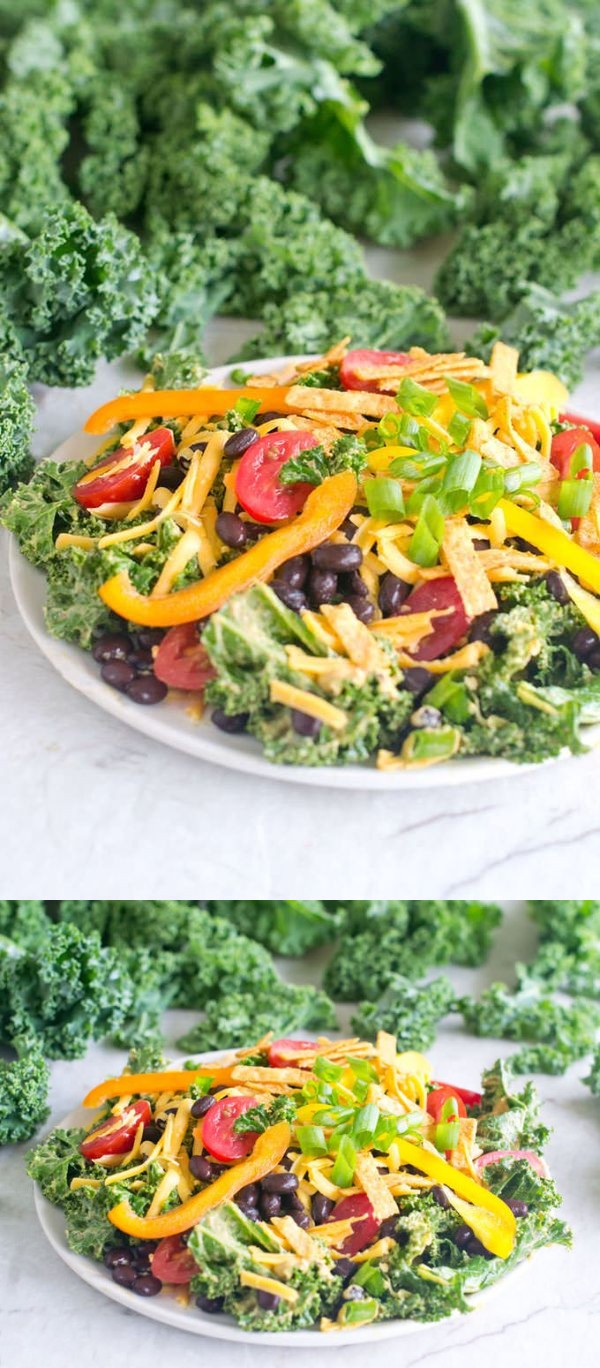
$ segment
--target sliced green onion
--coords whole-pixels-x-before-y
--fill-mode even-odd
[[[592,481],[588,479],[563,480],[560,486],[557,509],[559,517],[564,521],[574,517],[585,516],[590,508],[594,487]]]
[[[471,418],[461,412],[457,411],[453,416],[448,424],[447,430],[449,435],[454,443],[461,448],[465,446],[468,440],[471,426]]]
[[[539,482],[543,472],[538,462],[530,462],[504,470],[504,477],[505,492],[511,495]]]
[[[405,412],[412,416],[427,416],[431,414],[438,401],[438,396],[408,377],[402,381],[397,394],[397,399],[400,406]]]
[[[372,1103],[360,1108],[356,1113],[352,1129],[352,1135],[358,1149],[362,1149],[371,1145],[381,1114],[377,1106]]]
[[[396,457],[390,464],[388,469],[390,475],[409,480],[420,480],[441,470],[446,464],[446,456],[441,453],[428,453],[421,456],[407,457]]]
[[[580,471],[584,470],[588,471],[590,475],[593,473],[593,452],[591,446],[587,443],[582,443],[575,449],[570,460],[569,471],[570,478],[576,478]]]
[[[188,1095],[195,1099],[203,1097],[210,1091],[213,1081],[210,1077],[199,1077],[190,1084],[188,1091]],[[195,1069],[199,1067],[197,1063],[190,1061],[190,1065]]]
[[[351,1285],[359,1286],[363,1287],[374,1296],[381,1296],[385,1290],[386,1284],[380,1269],[373,1261],[367,1260],[359,1269],[352,1279]]]
[[[435,762],[450,758],[457,753],[460,745],[460,733],[453,727],[443,727],[432,729],[420,729],[412,731],[404,741],[401,752],[402,758],[410,763],[418,763]]]
[[[242,386],[246,385],[250,374],[240,367],[236,367],[230,371],[230,379],[234,381],[235,384]]]
[[[468,494],[473,490],[482,467],[482,457],[472,450],[466,450],[448,461],[442,487],[445,493],[456,491],[460,491]]]
[[[408,555],[414,563],[424,567],[435,565],[438,559],[439,551],[444,535],[444,520],[436,500],[431,494],[427,494],[423,500],[416,527],[408,546]]]
[[[322,1157],[328,1154],[328,1145],[322,1128],[314,1125],[297,1127],[296,1132],[296,1137],[303,1154],[310,1157]]]
[[[483,519],[488,519],[504,493],[504,469],[482,469],[471,493],[469,501],[469,507],[472,514]]]
[[[241,418],[246,425],[251,425],[261,406],[260,401],[250,399],[242,396],[236,402],[234,406],[234,410]]]
[[[355,1145],[348,1135],[341,1135],[336,1158],[330,1175],[332,1183],[343,1188],[352,1186],[357,1155]]]
[[[473,385],[451,378],[447,378],[447,387],[458,408],[462,414],[472,417],[478,416],[483,419],[487,419],[489,415],[487,406],[482,396]]]
[[[440,1119],[444,1122],[455,1119],[458,1119],[459,1113],[457,1097],[452,1096],[447,1098],[442,1107],[440,1115]]]
[[[339,1126],[351,1121],[355,1113],[353,1107],[338,1107],[334,1106],[320,1109],[314,1113],[313,1120],[316,1125],[330,1128]]]
[[[401,426],[402,422],[400,414],[389,413],[383,416],[378,425],[378,432],[384,442],[391,441],[396,441],[401,431]]]
[[[360,1301],[345,1301],[337,1317],[337,1323],[346,1326],[356,1325],[368,1323],[376,1319],[379,1311],[379,1302],[373,1298],[367,1298]]]
[[[436,1148],[441,1151],[453,1150],[457,1146],[460,1134],[460,1127],[458,1119],[441,1123],[436,1126],[434,1140]]]
[[[441,710],[450,721],[460,724],[468,720],[470,713],[469,693],[464,683],[456,679],[453,671],[441,676],[427,693],[424,702]]]
[[[343,1066],[336,1065],[322,1056],[317,1056],[313,1068],[314,1075],[320,1080],[327,1083],[333,1083],[337,1082],[342,1078],[344,1071]]]
[[[388,522],[401,522],[405,515],[404,499],[401,485],[397,479],[381,476],[364,481],[364,490],[370,515],[378,519],[384,519]]]

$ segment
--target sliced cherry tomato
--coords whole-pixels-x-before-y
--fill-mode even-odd
[[[198,1271],[198,1266],[193,1256],[181,1239],[179,1234],[163,1238],[159,1243],[151,1259],[152,1267],[152,1274],[163,1283],[178,1284],[188,1284]]]
[[[441,1081],[434,1081],[433,1086],[434,1089],[446,1088],[450,1090],[453,1095],[462,1100],[467,1108],[478,1106],[482,1100],[482,1093],[448,1084]]]
[[[351,1257],[365,1248],[376,1238],[381,1224],[374,1212],[370,1201],[366,1194],[360,1193],[342,1199],[338,1202],[331,1212],[329,1220],[334,1221],[352,1219],[356,1220],[352,1232],[339,1247],[341,1253],[345,1256]]]
[[[427,1096],[427,1111],[438,1124],[442,1119],[442,1111],[446,1103],[450,1098],[456,1104],[450,1116],[443,1118],[447,1120],[457,1117],[466,1117],[467,1113],[465,1103],[454,1088],[449,1085],[436,1086]]]
[[[475,1160],[475,1166],[479,1170],[508,1158],[515,1159],[526,1159],[533,1169],[543,1178],[549,1178],[549,1171],[543,1159],[536,1152],[526,1149],[504,1149],[483,1154]]]
[[[271,1043],[268,1049],[268,1066],[275,1068],[288,1066],[298,1059],[304,1049],[314,1050],[314,1041],[302,1040],[290,1038],[281,1038]]]
[[[169,628],[160,644],[154,660],[154,673],[159,680],[171,687],[183,690],[201,690],[209,680],[215,677],[216,672],[199,638],[196,626],[192,622]]]
[[[600,443],[600,422],[596,421],[575,413],[565,411],[559,415],[559,423],[569,423],[584,427],[590,433],[597,443]]]
[[[423,639],[414,654],[415,660],[426,661],[435,659],[449,652],[466,633],[469,623],[456,583],[452,577],[443,577],[426,582],[413,591],[406,601],[405,608],[412,613],[422,612],[432,609],[444,610],[449,608],[453,610],[445,616],[433,620],[433,632]]]
[[[362,380],[357,373],[363,366],[376,366],[403,365],[408,363],[411,359],[408,353],[401,352],[381,350],[360,349],[347,352],[340,365],[340,380],[345,389],[368,391],[375,391],[379,388],[375,379],[368,381]],[[390,385],[390,393],[398,389],[397,381],[393,381]]]
[[[551,460],[562,479],[570,479],[570,465],[571,459],[576,449],[583,444],[589,445],[593,454],[593,467],[595,471],[600,471],[600,448],[590,428],[582,425],[565,430],[553,436],[551,446]]]
[[[103,458],[75,484],[72,491],[74,497],[83,507],[93,509],[107,503],[127,502],[141,497],[156,459],[160,460],[162,466],[170,465],[175,453],[175,443],[172,431],[165,427],[159,427],[139,438],[140,455],[135,455],[134,449],[128,450],[120,447],[107,458]],[[123,468],[113,473],[113,468],[129,456],[132,460]]]
[[[315,486],[306,482],[289,485],[282,484],[279,479],[279,471],[284,463],[304,450],[318,445],[318,440],[312,431],[289,431],[273,432],[253,443],[241,458],[236,477],[236,494],[239,502],[255,521],[262,523],[275,523],[290,519],[302,510],[308,495]]]
[[[222,1162],[231,1162],[248,1156],[253,1149],[257,1133],[249,1132],[238,1134],[234,1131],[234,1123],[244,1112],[259,1104],[259,1098],[252,1096],[232,1095],[217,1101],[204,1116],[202,1136],[203,1144],[213,1157]]]
[[[113,1115],[91,1132],[79,1146],[81,1154],[88,1160],[97,1161],[108,1155],[126,1153],[132,1146],[140,1121],[145,1125],[150,1123],[152,1115],[150,1104],[145,1100],[139,1100],[127,1107],[119,1115]]]

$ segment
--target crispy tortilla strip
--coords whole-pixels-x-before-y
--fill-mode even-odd
[[[354,1176],[356,1182],[369,1199],[375,1215],[380,1221],[397,1214],[397,1205],[377,1167],[374,1157],[371,1153],[362,1152],[357,1156]]]
[[[600,473],[595,473],[592,478],[593,486],[592,498],[588,512],[580,518],[579,526],[575,534],[575,540],[596,555],[600,555]]]
[[[490,376],[493,388],[498,393],[512,395],[517,374],[518,358],[518,350],[509,346],[501,341],[497,341],[493,347],[490,359]]]
[[[550,562],[546,560],[540,554],[519,551],[518,549],[506,546],[506,548],[492,548],[476,553],[486,573],[504,567],[509,567],[515,570],[521,570],[533,573],[542,573],[550,568]]]
[[[376,1043],[376,1050],[378,1059],[384,1067],[395,1068],[397,1049],[395,1036],[383,1030],[379,1030],[377,1034]]]
[[[306,1074],[297,1068],[270,1068],[266,1066],[251,1066],[239,1064],[232,1071],[232,1079],[237,1082],[264,1084],[268,1087],[272,1084],[288,1084],[299,1087],[303,1087],[306,1081]]]
[[[353,391],[336,391],[325,389],[311,388],[309,395],[309,406],[307,411],[311,413],[322,411],[329,415],[336,414],[337,421],[341,421],[341,415],[356,414],[379,418],[388,413],[398,411],[397,402],[390,396],[371,392]],[[301,412],[307,408],[307,389],[303,386],[292,386],[288,390],[285,400],[287,408]]]
[[[387,659],[367,626],[358,619],[348,603],[342,603],[338,605],[322,604],[321,611],[327,622],[331,625],[343,644],[345,650],[352,663],[368,674],[372,673],[387,674],[389,670]]]
[[[476,1147],[476,1138],[477,1122],[475,1118],[459,1117],[459,1139],[457,1145],[453,1150],[451,1162],[454,1167],[467,1173],[477,1182],[481,1182],[481,1177],[474,1165],[474,1159],[479,1152],[479,1147]]]
[[[311,420],[318,430],[320,423],[325,431],[329,430],[329,426],[333,424],[336,431],[336,438],[342,436],[348,431],[359,431],[364,425],[363,415],[344,412],[329,412],[325,414],[318,410],[307,408],[302,411],[302,419]],[[311,394],[315,391],[310,390],[306,392]]]
[[[443,557],[454,579],[464,606],[465,612],[470,619],[474,619],[484,612],[498,608],[497,600],[478,555],[474,548],[467,523],[463,519],[457,520],[446,520],[442,547]]]
[[[268,384],[282,385],[290,383],[295,377],[312,371],[325,369],[338,365],[346,353],[350,339],[349,335],[332,346],[322,356],[314,358],[308,361],[287,363],[279,372],[273,373],[268,377],[261,375],[248,376],[247,385],[252,386],[260,386],[265,384],[268,378]]]
[[[282,1237],[292,1251],[300,1258],[310,1263],[322,1261],[325,1252],[312,1237],[313,1236],[298,1226],[290,1215],[278,1216],[273,1217],[271,1223],[278,1235]]]

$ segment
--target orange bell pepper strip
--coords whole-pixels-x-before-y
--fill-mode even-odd
[[[578,544],[563,531],[508,500],[501,499],[498,506],[504,514],[509,535],[519,536],[533,545],[556,564],[563,566],[581,579],[598,594],[600,594],[600,558],[594,555]]]
[[[512,1211],[501,1199],[463,1172],[456,1169],[443,1158],[400,1137],[395,1143],[400,1151],[400,1163],[409,1164],[433,1179],[435,1183],[446,1187],[464,1201],[456,1204],[464,1221],[476,1231],[477,1236],[491,1253],[503,1259],[508,1258],[514,1247],[516,1232],[516,1220]]]
[[[309,494],[303,510],[297,518],[267,535],[234,560],[219,567],[205,578],[183,589],[168,594],[151,597],[142,595],[133,589],[126,572],[113,576],[102,585],[98,592],[104,603],[119,616],[140,625],[165,627],[197,621],[215,612],[233,595],[270,578],[283,563],[292,557],[309,551],[328,538],[342,523],[352,508],[356,497],[357,481],[353,471],[345,470],[327,478]]]
[[[189,417],[204,414],[223,414],[235,406],[238,399],[245,398],[257,401],[266,409],[279,409],[286,406],[287,387],[277,386],[251,387],[228,389],[206,386],[193,389],[148,390],[122,395],[98,408],[90,415],[85,424],[85,431],[94,434],[105,433],[118,424],[129,419]]]
[[[208,1067],[191,1070],[180,1070],[135,1074],[125,1074],[106,1080],[92,1089],[83,1100],[82,1105],[87,1108],[96,1108],[109,1099],[114,1097],[145,1094],[158,1094],[168,1091],[186,1091],[193,1082],[200,1078],[210,1078],[216,1086],[228,1086],[232,1081],[232,1072],[234,1065],[224,1066],[216,1066],[212,1068]]]
[[[177,1207],[154,1218],[136,1216],[126,1200],[122,1201],[108,1212],[108,1219],[116,1228],[129,1235],[141,1239],[158,1239],[186,1231],[196,1224],[206,1213],[232,1197],[243,1187],[264,1177],[281,1161],[291,1141],[291,1127],[284,1120],[271,1127],[258,1137],[251,1155],[225,1172],[206,1188]]]

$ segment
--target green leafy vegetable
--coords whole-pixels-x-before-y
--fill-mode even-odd
[[[482,993],[478,1002],[464,997],[459,1005],[467,1027],[477,1035],[501,1037],[512,1040],[531,1042],[511,1057],[512,1070],[519,1073],[532,1072],[563,1073],[568,1066],[591,1049],[600,1020],[600,1009],[590,1001],[582,999],[568,1006],[545,994],[537,981],[528,977],[526,966],[516,965],[517,987],[513,993],[503,983],[494,983]]]
[[[399,1050],[427,1050],[434,1041],[438,1022],[455,1008],[456,993],[448,978],[441,976],[428,983],[415,983],[413,979],[394,973],[390,979],[384,992],[377,1002],[362,1002],[351,1018],[352,1028],[359,1037],[375,1040],[378,1031],[385,1031],[395,1036]]]
[[[297,900],[273,901],[210,901],[209,908],[222,917],[226,918],[245,934],[253,937],[275,954],[299,957],[318,945],[334,939],[340,924],[342,912],[336,908],[331,909],[321,901],[301,901]]]
[[[49,1111],[47,1103],[49,1084],[49,1069],[36,1045],[24,1045],[22,1055],[11,1061],[0,1060],[0,1147],[10,1143],[17,1143],[29,1139],[47,1118]]]
[[[269,1105],[259,1104],[240,1115],[234,1123],[233,1129],[237,1133],[261,1133],[281,1120],[294,1121],[296,1113],[296,1106],[292,1097],[281,1095],[273,1100]]]

